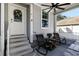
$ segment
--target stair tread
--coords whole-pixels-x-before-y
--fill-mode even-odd
[[[27,38],[27,36],[23,35],[19,36],[10,36],[10,39],[16,39]]]
[[[13,43],[24,41],[28,41],[29,40],[25,39],[20,38],[22,39],[17,39],[13,40],[15,39],[10,39],[10,41],[8,42]]]

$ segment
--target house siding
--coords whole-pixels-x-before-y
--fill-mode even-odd
[[[46,29],[42,29],[41,26],[41,7],[37,6],[38,5],[33,5],[33,18],[34,16],[33,21],[33,33],[36,34],[34,33],[38,34],[42,33],[46,36],[47,33],[53,33],[53,13],[49,13],[49,27]]]

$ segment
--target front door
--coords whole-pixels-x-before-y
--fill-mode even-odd
[[[13,4],[9,4],[8,7],[8,14],[9,28],[9,34],[12,35],[25,34],[26,34],[26,8],[18,5]]]
[[[25,29],[27,29],[26,24],[27,21],[25,20],[27,19],[26,16],[27,16],[26,13],[26,8],[22,6],[15,4],[8,4],[8,24],[9,22],[8,27],[8,31],[7,36],[8,34],[7,38],[8,36],[7,45],[8,43],[7,48],[7,55],[14,55],[21,52],[18,51],[22,51],[25,47],[24,46],[25,43],[26,45],[26,41],[25,41],[27,38],[27,33],[26,35],[27,30]]]

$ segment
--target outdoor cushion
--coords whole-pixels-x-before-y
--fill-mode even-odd
[[[71,44],[69,48],[74,50],[79,51],[79,45],[77,44]]]
[[[79,42],[75,41],[77,42],[75,42],[68,47],[64,53],[65,56],[79,56]]]
[[[75,51],[67,49],[69,51],[64,52],[64,55],[67,56],[79,56],[79,54]]]

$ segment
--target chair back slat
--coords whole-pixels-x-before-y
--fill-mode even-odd
[[[44,38],[43,34],[36,34],[36,38],[37,38],[38,45],[40,45],[44,44],[45,41]]]

